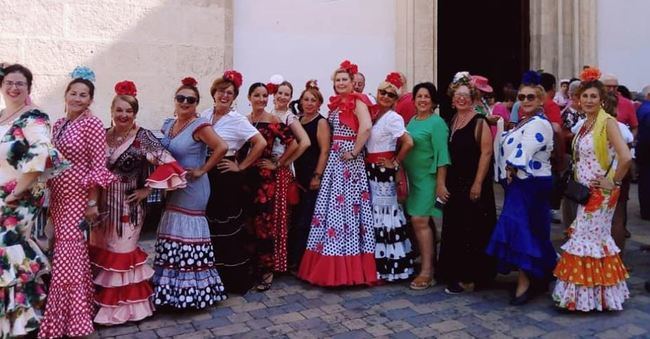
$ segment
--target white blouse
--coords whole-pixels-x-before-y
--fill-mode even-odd
[[[504,132],[498,137],[499,147],[499,151],[495,158],[496,175],[498,180],[503,180],[507,178],[506,166],[509,165],[518,169],[517,173],[517,177],[521,179],[525,179],[529,177],[538,177],[551,176],[551,166],[550,159],[553,148],[553,130],[549,121],[541,116],[537,115],[520,127]]]
[[[212,126],[215,132],[227,143],[228,147],[227,156],[232,156],[251,138],[256,134],[260,132],[251,124],[247,118],[233,110],[226,114],[215,123]],[[207,109],[201,113],[201,116],[211,121],[213,109]]]
[[[403,118],[399,114],[392,110],[390,110],[383,115],[372,127],[369,139],[367,140],[366,147],[368,153],[375,153],[391,151],[395,151],[397,147],[397,139],[401,137],[406,131]]]

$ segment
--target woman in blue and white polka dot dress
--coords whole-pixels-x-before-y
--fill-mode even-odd
[[[497,137],[498,149],[495,153],[495,162],[497,179],[505,188],[505,198],[502,212],[493,233],[486,252],[498,259],[498,272],[506,274],[515,269],[519,272],[517,286],[510,304],[519,305],[526,303],[533,295],[535,291],[542,291],[544,284],[548,282],[556,262],[556,253],[550,241],[550,194],[552,186],[550,157],[553,146],[553,131],[550,123],[543,114],[541,107],[545,93],[541,86],[534,84],[525,84],[520,87],[518,96],[523,112],[523,117],[514,129],[502,133]]]

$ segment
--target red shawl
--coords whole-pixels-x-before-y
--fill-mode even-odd
[[[339,119],[341,123],[349,127],[356,132],[358,132],[359,124],[358,118],[355,114],[356,100],[359,100],[370,108],[374,105],[372,104],[365,94],[353,92],[354,93],[349,93],[332,96],[330,97],[328,107],[330,112],[339,111]]]

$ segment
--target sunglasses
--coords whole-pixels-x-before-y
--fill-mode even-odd
[[[385,90],[378,90],[378,93],[383,96],[387,96],[392,99],[397,99],[398,95],[395,93],[389,92]]]
[[[181,94],[175,96],[175,100],[180,104],[181,104],[185,102],[189,104],[194,104],[198,102],[198,100],[196,97],[190,96],[179,95]]]
[[[522,101],[521,102],[528,100],[528,101],[532,101],[536,100],[537,97],[536,94],[519,94],[517,97],[518,101]]]

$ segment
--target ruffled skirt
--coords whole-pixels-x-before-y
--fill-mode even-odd
[[[187,214],[180,211],[167,209],[164,213],[160,222],[157,241],[155,247],[156,254],[154,262],[154,305],[165,305],[180,309],[192,308],[197,309],[203,309],[227,298],[219,275],[214,265],[214,255],[206,218],[202,215]]]

